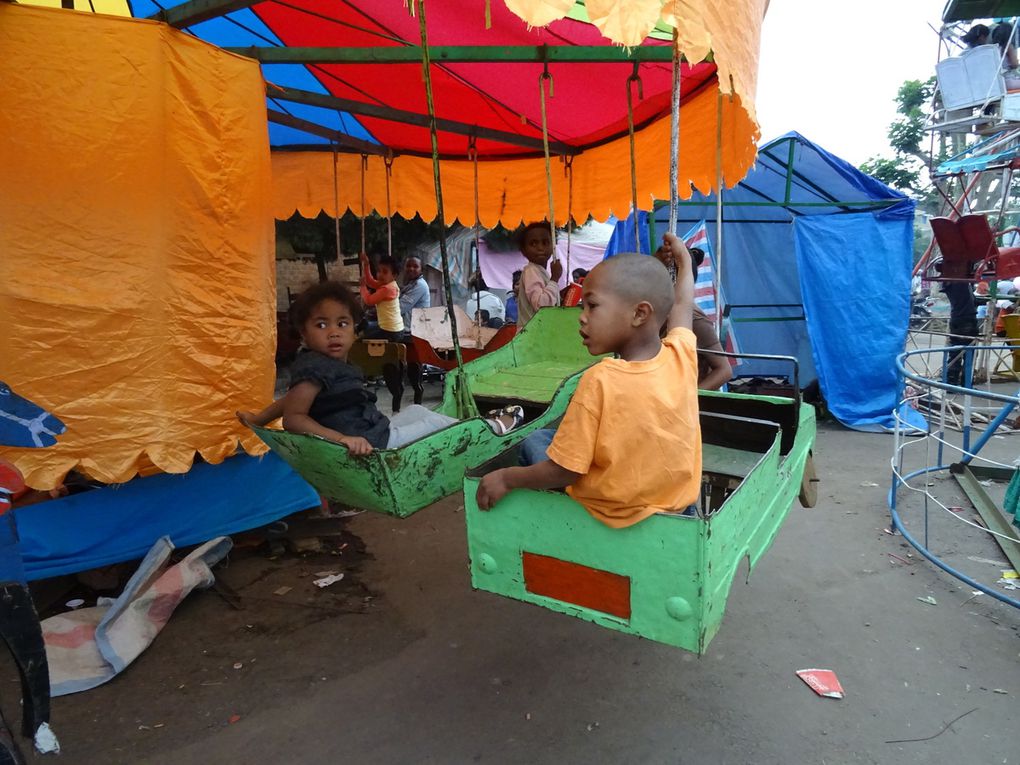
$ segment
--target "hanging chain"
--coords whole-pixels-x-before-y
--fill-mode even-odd
[[[643,100],[643,86],[638,71],[639,63],[635,61],[632,75],[626,80],[627,100],[627,111],[629,140],[632,205],[634,220],[634,225],[636,252],[641,253],[640,228],[638,224],[638,202],[636,168],[635,135],[633,101],[633,83],[637,84],[639,99]]]

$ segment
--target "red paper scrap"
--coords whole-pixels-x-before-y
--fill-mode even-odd
[[[820,696],[838,699],[844,698],[844,691],[834,671],[826,669],[799,669],[796,674]]]

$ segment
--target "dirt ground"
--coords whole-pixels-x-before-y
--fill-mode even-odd
[[[882,532],[890,523],[885,503],[893,438],[823,425],[815,451],[821,482],[819,506],[809,511],[795,505],[781,533],[747,584],[737,576],[722,628],[704,658],[470,588],[461,496],[453,496],[403,521],[367,513],[345,521],[347,536],[329,541],[332,551],[268,558],[264,549],[236,549],[217,577],[240,596],[233,604],[215,591],[196,592],[182,604],[148,651],[119,677],[95,690],[53,700],[53,724],[64,748],[60,763],[81,763],[712,763],[1015,763],[1017,706],[1020,689],[1020,612],[972,591],[922,560],[902,540]],[[847,693],[845,700],[820,699],[794,675],[795,670],[812,667],[835,669]],[[0,673],[7,716],[16,720],[14,672],[4,663]],[[314,573],[341,570],[346,579],[322,591],[311,585]],[[991,541],[976,540],[969,554],[993,560],[1003,557]],[[1002,453],[1015,453],[1019,438],[995,442]],[[917,600],[932,595],[937,606]]]

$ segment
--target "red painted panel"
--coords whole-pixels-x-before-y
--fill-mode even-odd
[[[521,552],[526,591],[629,620],[631,614],[630,593],[630,578],[624,576],[547,556],[526,552]]]

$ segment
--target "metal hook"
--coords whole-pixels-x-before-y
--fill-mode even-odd
[[[542,53],[543,71],[540,77],[540,83],[547,80],[549,83],[549,88],[548,93],[550,98],[554,98],[554,80],[549,70],[548,53],[548,45],[543,45],[541,49]]]
[[[643,100],[643,84],[639,72],[639,62],[634,60],[632,73],[627,80],[629,90],[631,82],[637,82],[638,96],[639,100]]]

